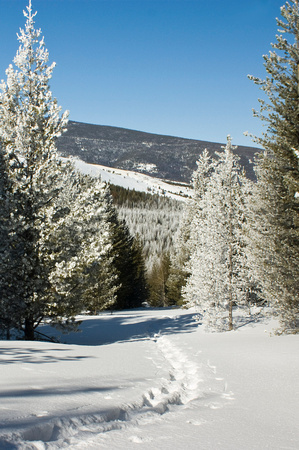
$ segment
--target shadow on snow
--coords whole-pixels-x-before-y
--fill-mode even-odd
[[[79,327],[79,331],[64,335],[46,325],[41,328],[44,334],[53,335],[63,343],[79,345],[90,345],[88,346],[110,344],[120,342],[125,342],[150,339],[156,334],[162,335],[191,332],[198,326],[198,322],[194,318],[194,313],[189,313],[171,316],[167,316],[167,310],[165,310],[165,314],[160,316],[146,315],[137,310],[132,310],[119,313],[105,314],[93,317],[89,315],[85,317]]]

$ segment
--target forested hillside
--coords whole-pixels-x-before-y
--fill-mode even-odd
[[[171,180],[189,182],[193,171],[196,169],[196,162],[205,147],[213,155],[225,144],[160,135],[108,126],[96,125],[70,121],[66,132],[57,140],[57,149],[63,157],[76,156],[88,163],[97,164],[145,173],[157,177]],[[239,146],[237,151],[240,158],[240,164],[244,167],[249,178],[254,178],[252,160],[258,148]]]
[[[146,267],[148,272],[150,272],[154,263],[160,260],[163,253],[172,252],[176,239],[182,213],[184,206],[183,202],[156,195],[134,191],[116,186],[110,186],[112,196],[119,215],[120,219],[125,221],[132,235],[138,238],[143,247]]]

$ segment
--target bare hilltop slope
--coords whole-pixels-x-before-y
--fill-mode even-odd
[[[58,140],[57,144],[58,150],[63,157],[75,156],[88,163],[102,165],[145,173],[160,178],[181,182],[189,182],[193,171],[196,169],[196,162],[199,156],[205,148],[213,155],[215,151],[219,151],[224,144],[169,136],[159,135],[110,126],[95,125],[78,122],[70,121],[68,125],[68,130]],[[253,179],[254,175],[251,161],[258,149],[251,147],[239,146],[236,151],[241,159],[241,164],[245,169],[248,177]]]

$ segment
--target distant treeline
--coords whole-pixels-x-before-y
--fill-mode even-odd
[[[110,184],[110,189],[114,204],[117,206],[125,206],[131,208],[138,206],[147,205],[147,207],[159,208],[163,205],[177,204],[177,201],[157,194],[153,194],[149,192],[142,192]]]
[[[159,195],[127,189],[119,186],[110,185],[111,194],[119,215],[120,220],[125,220],[131,234],[138,238],[143,247],[143,250],[147,272],[150,273],[154,264],[161,261],[164,253],[172,253],[183,209],[183,202]]]

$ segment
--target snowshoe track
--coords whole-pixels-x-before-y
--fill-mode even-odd
[[[158,420],[164,414],[169,411],[174,411],[179,406],[185,406],[193,400],[206,397],[204,390],[201,368],[187,357],[170,339],[165,336],[157,334],[152,339],[168,367],[168,377],[161,378],[158,387],[152,387],[144,393],[140,401],[130,404],[125,404],[100,414],[84,415],[78,417],[57,419],[33,427],[14,437],[13,441],[7,442],[7,447],[3,441],[3,448],[12,448],[20,450],[40,450],[64,448],[76,449],[79,435],[82,447],[82,440],[93,442],[95,435],[100,439],[100,435],[115,430],[120,430],[130,427],[137,426]]]
[[[154,408],[159,406],[158,410],[162,409],[167,410],[169,405],[183,405],[196,398],[200,395],[199,389],[199,385],[202,380],[199,374],[199,368],[194,362],[190,361],[182,351],[178,348],[165,336],[155,335],[154,338],[158,348],[164,358],[170,366],[169,375],[169,379],[162,380],[161,387],[160,389],[153,389],[144,395],[145,401]]]

